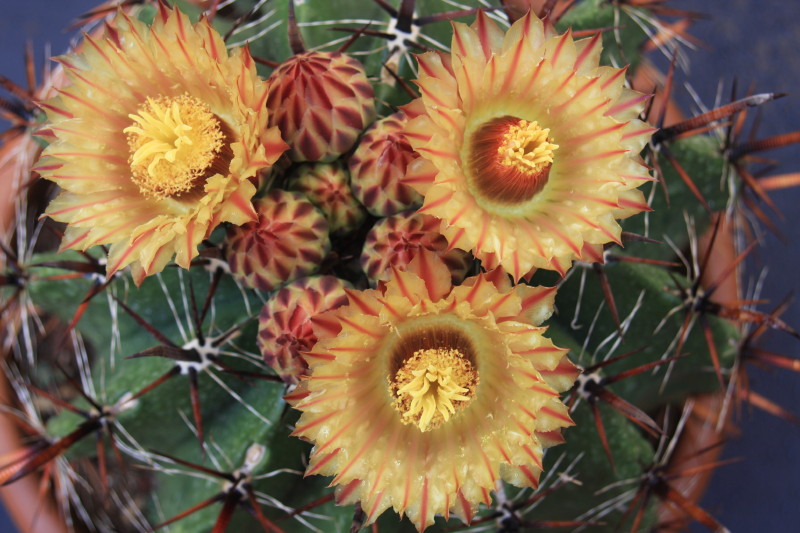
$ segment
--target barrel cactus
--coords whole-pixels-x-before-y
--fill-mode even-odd
[[[529,528],[646,531],[667,523],[679,528],[695,520],[715,532],[725,527],[682,491],[681,477],[717,466],[713,459],[687,468],[676,450],[701,398],[721,402],[706,423],[723,427],[736,402],[750,398],[744,364],[762,356],[757,340],[767,328],[798,336],[777,310],[723,292],[754,245],[754,224],[769,224],[769,198],[751,166],[756,152],[798,140],[794,136],[743,141],[739,132],[748,108],[769,102],[776,94],[749,95],[687,120],[665,117],[675,62],[652,98],[647,51],[671,39],[658,17],[675,13],[659,2],[447,0],[252,0],[175,2],[143,0],[102,6],[86,15],[88,33],[58,61],[54,90],[10,90],[1,102],[14,121],[0,153],[20,156],[0,168],[16,184],[16,219],[3,239],[2,303],[6,378],[14,395],[4,410],[25,435],[19,448],[1,458],[0,482],[7,486],[27,476],[42,476],[68,528],[78,531],[521,531]],[[772,353],[760,359],[783,367],[797,362]]]

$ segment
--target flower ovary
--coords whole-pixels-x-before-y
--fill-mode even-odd
[[[517,205],[529,201],[544,188],[548,181],[550,170],[554,160],[554,152],[560,147],[549,138],[550,130],[539,125],[537,121],[529,121],[511,116],[503,116],[488,121],[480,126],[472,136],[469,163],[473,193],[491,204],[504,205]]]

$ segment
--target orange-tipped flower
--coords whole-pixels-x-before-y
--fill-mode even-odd
[[[221,222],[242,224],[256,217],[250,201],[256,190],[251,180],[260,170],[270,167],[286,148],[276,128],[267,128],[266,85],[256,75],[255,65],[247,50],[226,51],[225,43],[206,20],[192,26],[186,16],[161,4],[151,27],[120,12],[114,29],[109,29],[101,40],[87,36],[82,53],[58,58],[73,85],[59,91],[61,95],[43,104],[50,122],[48,130],[56,139],[46,148],[36,170],[64,189],[50,205],[46,214],[68,224],[61,248],[85,249],[97,244],[110,244],[107,268],[109,275],[130,264],[137,284],[147,275],[161,271],[173,255],[180,266],[187,268],[201,241]]]
[[[518,486],[537,486],[543,448],[561,441],[560,428],[573,424],[558,394],[572,385],[577,373],[563,351],[543,336],[541,324],[552,312],[555,289],[519,285],[514,287],[502,269],[467,279],[461,286],[452,287],[449,270],[433,252],[423,250],[409,265],[407,271],[395,271],[391,279],[376,290],[348,291],[349,304],[313,319],[318,342],[305,356],[311,373],[286,400],[302,412],[294,433],[314,443],[307,474],[331,475],[343,502],[359,501],[370,523],[389,507],[407,515],[420,531],[432,523],[434,515],[454,513],[468,521],[482,502],[487,504],[499,478]]]
[[[624,70],[598,65],[602,42],[598,36],[574,42],[570,32],[560,36],[531,13],[517,21],[505,34],[482,13],[472,26],[455,23],[451,54],[427,53],[419,56],[419,86],[422,97],[414,102],[414,110],[425,109],[407,125],[405,136],[421,157],[410,165],[404,181],[426,197],[421,211],[441,219],[443,232],[451,246],[470,250],[485,263],[503,265],[517,280],[534,268],[556,270],[563,274],[574,260],[602,261],[602,245],[620,238],[619,220],[649,208],[638,186],[651,178],[638,156],[654,129],[637,119],[647,97],[624,87]]]

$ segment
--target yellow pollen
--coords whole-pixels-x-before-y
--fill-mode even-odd
[[[137,114],[129,114],[134,123],[122,131],[127,135],[131,154],[129,160],[133,180],[143,195],[162,199],[177,196],[193,189],[214,165],[223,148],[225,137],[220,122],[205,104],[198,99],[187,95],[176,97],[149,98],[138,110]]]
[[[393,406],[402,414],[403,423],[417,425],[420,430],[424,432],[438,427],[458,411],[470,403],[478,384],[479,379],[477,371],[469,361],[459,350],[448,348],[435,348],[429,349],[417,350],[396,373],[394,380],[390,380],[390,388],[396,398]]]
[[[515,167],[520,171],[531,174],[539,172],[553,162],[554,152],[559,146],[549,141],[548,137],[550,130],[541,128],[537,121],[530,122],[526,120],[520,120],[517,124],[510,126],[503,137],[503,141],[497,150],[502,159],[502,164]]]

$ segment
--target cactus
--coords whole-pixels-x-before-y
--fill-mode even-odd
[[[89,31],[76,49],[59,58],[58,97],[45,86],[35,93],[12,86],[0,102],[14,120],[0,152],[24,155],[0,170],[16,173],[17,223],[2,240],[5,372],[16,398],[5,410],[26,432],[23,447],[1,460],[0,481],[5,485],[38,472],[49,482],[64,519],[75,531],[381,531],[517,531],[528,528],[644,531],[658,526],[664,506],[681,509],[672,519],[722,531],[724,526],[677,489],[681,461],[672,455],[698,394],[717,393],[725,398],[716,422],[724,423],[734,401],[750,398],[743,364],[758,356],[757,339],[768,328],[799,336],[775,311],[738,298],[717,297],[754,245],[752,224],[770,222],[762,207],[770,201],[750,167],[754,153],[798,140],[796,135],[742,142],[739,133],[748,108],[773,100],[774,93],[751,95],[666,127],[663,109],[640,92],[648,43],[664,42],[661,3],[584,0],[578,2],[311,0],[164,2],[145,0],[87,13]],[[714,275],[710,259],[730,234],[739,251]],[[675,72],[671,69],[658,95],[668,99]],[[796,361],[773,353],[768,361],[782,367]]]

